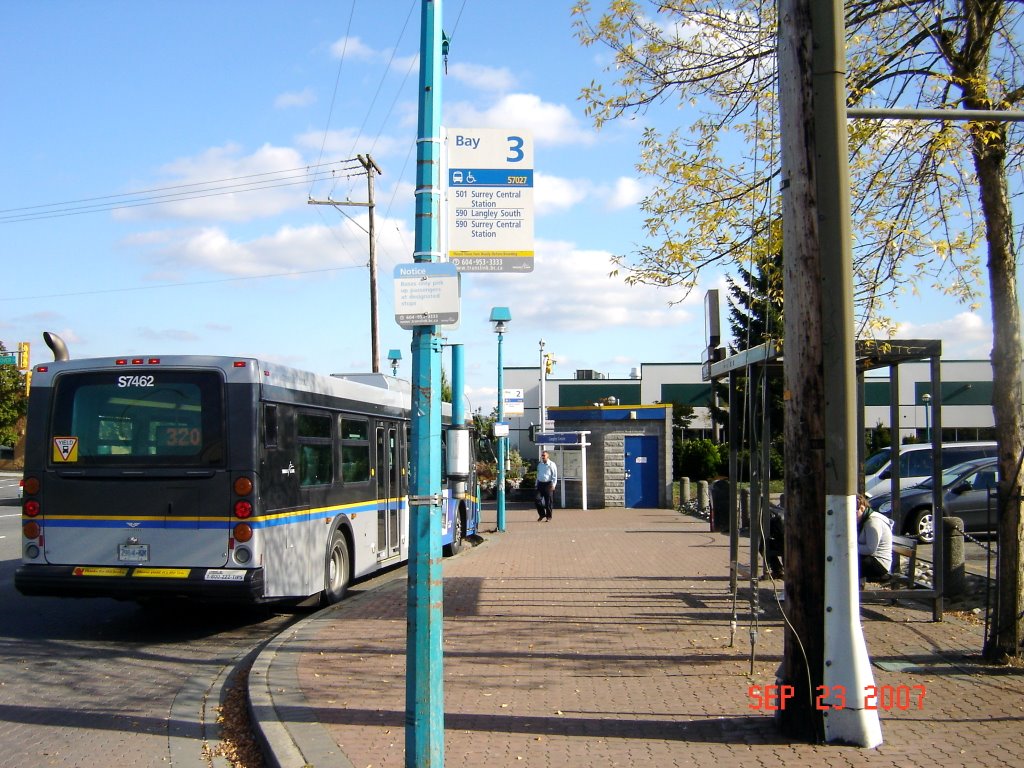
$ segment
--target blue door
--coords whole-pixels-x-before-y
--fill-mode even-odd
[[[659,461],[658,440],[657,436],[625,436],[625,507],[630,508],[657,508],[659,503]]]

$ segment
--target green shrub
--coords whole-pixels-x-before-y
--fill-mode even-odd
[[[709,439],[682,440],[679,453],[679,468],[681,477],[688,477],[692,481],[707,480],[721,474],[723,459],[718,445]]]

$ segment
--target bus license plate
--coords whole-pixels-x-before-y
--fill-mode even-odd
[[[136,562],[149,560],[149,544],[120,544],[118,547],[118,559],[122,562]]]

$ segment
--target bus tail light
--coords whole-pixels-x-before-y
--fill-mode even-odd
[[[236,496],[243,497],[249,496],[253,492],[254,484],[251,478],[244,476],[236,478],[233,483],[233,490]],[[235,501],[233,508],[233,512],[236,518],[241,519],[247,519],[253,514],[253,505],[251,501],[245,498],[240,498]]]
[[[41,531],[39,523],[31,520],[23,525],[23,533],[26,539],[38,539],[40,535]]]
[[[243,565],[248,564],[252,558],[252,554],[247,547],[239,547],[234,550],[233,556],[236,562]]]
[[[233,533],[234,539],[239,542],[247,542],[251,540],[253,533],[251,526],[246,523],[239,523],[234,526]]]
[[[30,476],[25,478],[21,481],[23,490],[26,495],[37,495],[40,489],[40,482],[38,478],[33,476]]]
[[[25,516],[32,518],[38,516],[40,509],[40,503],[35,499],[26,501],[23,505],[23,512]]]

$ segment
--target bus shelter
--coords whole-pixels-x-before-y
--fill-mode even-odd
[[[751,609],[757,610],[757,584],[764,570],[760,556],[763,544],[766,556],[772,555],[765,534],[769,527],[769,473],[770,424],[766,397],[748,396],[755,392],[763,392],[771,375],[781,376],[783,349],[781,342],[770,342],[728,355],[718,348],[705,366],[704,379],[711,381],[713,391],[724,382],[728,385],[729,420],[728,424],[729,478],[728,513],[730,541],[730,587],[735,596],[739,577],[740,512],[737,489],[740,481],[740,453],[742,444],[749,447],[750,479],[749,568],[751,583]],[[855,348],[858,384],[858,435],[864,435],[864,382],[866,372],[882,368],[890,369],[890,418],[893,452],[899,451],[899,366],[906,362],[926,360],[930,361],[930,436],[934,447],[940,447],[942,430],[941,342],[934,340],[892,340],[884,342],[859,340]],[[862,599],[910,597],[932,601],[933,621],[942,619],[944,533],[941,482],[941,453],[933,449],[933,508],[935,512],[935,528],[931,551],[933,574],[931,586],[917,583],[912,573],[907,588],[862,592]],[[899,503],[899,467],[894,467],[892,483],[894,505]],[[744,378],[747,407],[741,407],[741,382]],[[863,439],[858,439],[858,451],[863,464]]]

